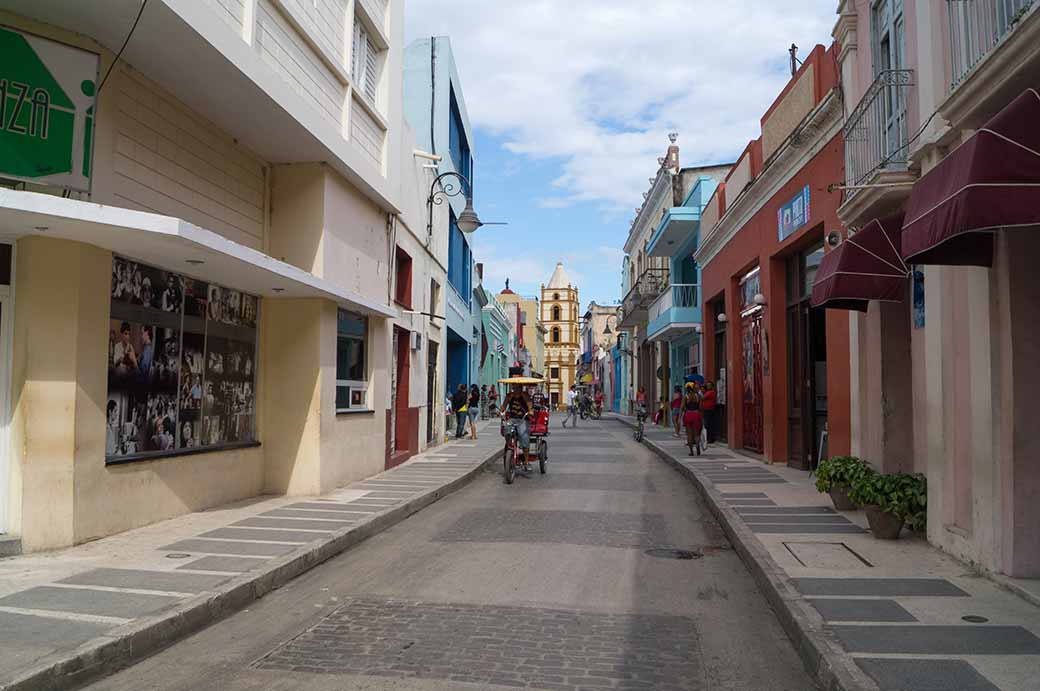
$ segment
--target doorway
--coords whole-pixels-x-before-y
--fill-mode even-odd
[[[822,241],[787,259],[786,276],[787,305],[786,309],[788,376],[788,465],[803,470],[814,470],[819,457],[822,432],[826,429],[827,417],[826,315],[824,309],[812,307],[810,301],[812,284],[824,253]]]
[[[741,280],[739,297],[741,320],[742,364],[741,368],[742,396],[742,447],[762,454],[764,447],[764,396],[763,373],[763,319],[764,309],[756,298],[761,296],[760,277],[759,267],[756,267]]]
[[[727,364],[728,358],[727,321],[719,321],[719,316],[725,314],[724,299],[718,299],[712,303],[711,315],[715,325],[714,342],[714,370],[712,374],[716,386],[717,396],[715,424],[717,428],[715,434],[718,441],[728,442],[728,420],[726,403],[728,395]]]
[[[437,400],[436,393],[438,353],[438,344],[433,342],[429,342],[428,355],[427,384],[427,445],[432,444],[434,439],[437,438],[435,427],[437,418],[436,413],[438,406],[444,405]]]
[[[409,406],[410,356],[410,332],[396,327],[393,332],[391,379],[391,400],[389,421],[390,441],[388,452],[387,469],[403,463],[414,451],[409,443],[412,427]],[[414,419],[417,426],[418,417]]]

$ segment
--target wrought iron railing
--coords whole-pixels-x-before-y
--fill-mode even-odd
[[[668,287],[669,273],[667,269],[647,269],[640,276],[624,298],[622,302],[622,319],[631,318],[639,312],[646,309],[649,304]]]
[[[847,198],[856,194],[856,186],[868,181],[878,172],[906,169],[908,158],[907,105],[910,88],[913,84],[913,71],[905,69],[881,71],[859,103],[846,120],[844,129]]]
[[[1036,0],[948,0],[949,33],[952,87],[956,87],[978,62],[998,44],[1016,25],[1021,18],[1036,4]]]

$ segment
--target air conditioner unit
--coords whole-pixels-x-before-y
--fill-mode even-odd
[[[410,346],[412,350],[422,350],[422,334],[417,332],[410,332]]]

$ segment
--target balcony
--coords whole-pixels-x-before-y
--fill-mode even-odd
[[[1040,0],[947,0],[948,18],[950,93],[938,110],[954,129],[976,129],[1026,88],[1036,88],[1036,75],[1040,67]]]
[[[621,313],[619,320],[619,327],[631,327],[647,320],[647,309],[652,302],[667,289],[669,274],[668,269],[648,269],[643,272],[623,299]]]
[[[648,307],[648,317],[647,338],[652,341],[667,340],[681,332],[688,332],[701,323],[701,310],[699,302],[699,284],[673,284]]]
[[[912,70],[883,70],[868,88],[862,99],[848,117],[844,125],[846,201],[839,210],[839,215],[844,222],[857,225],[867,221],[880,207],[894,205],[908,194],[910,187],[900,183],[912,183],[916,176],[908,171],[909,152],[908,141],[908,98],[914,82]]]
[[[948,0],[948,9],[951,70],[952,81],[951,88],[955,88],[964,78],[1015,26],[1027,13],[1036,0]]]

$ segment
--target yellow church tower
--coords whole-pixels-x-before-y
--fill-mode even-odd
[[[566,408],[566,393],[575,381],[577,360],[580,352],[579,309],[578,288],[572,285],[561,262],[557,264],[548,285],[541,285],[541,311],[542,321],[547,331],[545,347],[545,374],[551,407]]]

